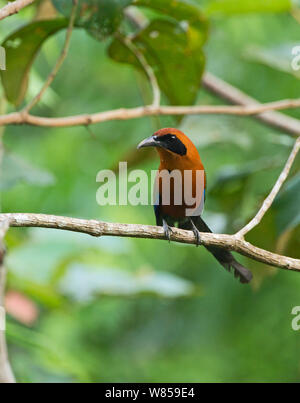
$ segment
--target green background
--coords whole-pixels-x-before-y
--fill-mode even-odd
[[[11,229],[7,237],[8,290],[22,293],[37,306],[39,314],[33,325],[27,326],[9,314],[7,332],[11,362],[19,382],[183,382],[276,381],[297,382],[300,378],[300,333],[291,329],[292,308],[300,304],[300,274],[275,269],[239,256],[240,261],[255,272],[252,286],[242,285],[218,265],[205,249],[163,241],[114,238],[94,239],[88,236],[42,229]],[[185,118],[179,122],[174,118],[164,117],[102,123],[91,127],[45,128],[22,125],[6,127],[4,133],[4,153],[1,178],[1,212],[25,212],[53,214],[128,223],[155,224],[151,206],[121,206],[101,207],[96,204],[96,175],[99,170],[115,168],[119,161],[128,160],[131,168],[156,169],[158,164],[156,155],[136,151],[136,144],[160,127],[177,126],[188,134],[198,148],[208,175],[208,191],[204,218],[215,231],[223,233],[236,231],[253,216],[276,180],[293,144],[292,138],[250,118],[199,115]],[[261,13],[257,10],[233,10],[229,5],[248,3],[224,1],[222,11],[210,14],[208,5],[206,11],[211,22],[205,49],[206,69],[241,89],[262,102],[300,97],[300,78],[289,69],[292,47],[300,43],[300,26],[288,11]],[[151,96],[145,79],[130,66],[117,63],[107,56],[107,46],[111,40],[97,41],[82,28],[73,31],[69,54],[58,75],[43,99],[33,112],[42,116],[65,116],[140,105]],[[299,157],[290,173],[295,183],[284,189],[260,225],[246,238],[256,245],[300,259],[299,194]],[[25,101],[29,101],[36,93],[51,70],[63,45],[65,32],[61,31],[45,43],[32,68]],[[34,6],[0,22],[0,42],[18,27],[31,21],[35,14]],[[224,103],[200,88],[197,94],[197,104]],[[285,112],[300,119],[299,110]],[[6,104],[6,111],[16,110],[12,104]]]

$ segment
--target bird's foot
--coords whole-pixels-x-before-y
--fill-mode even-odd
[[[197,247],[202,244],[200,232],[199,231],[191,218],[190,217],[190,222],[192,226],[192,230],[195,236],[197,242],[196,243],[196,247]]]
[[[173,232],[172,227],[171,227],[167,224],[166,220],[163,219],[163,226],[164,232],[166,237],[169,242],[171,241],[171,233]]]

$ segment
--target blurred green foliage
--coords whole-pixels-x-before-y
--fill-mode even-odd
[[[26,327],[11,314],[8,319],[9,350],[14,370],[19,382],[174,381],[300,381],[300,335],[291,328],[291,307],[300,305],[298,273],[275,270],[246,258],[238,257],[255,275],[252,288],[240,284],[220,267],[204,249],[152,240],[112,238],[94,239],[84,235],[41,229],[11,229],[7,238],[8,289],[20,292],[36,304],[40,313],[34,324]],[[167,1],[155,2],[150,10],[148,1],[133,2],[155,25],[157,20],[168,20],[163,28],[173,24],[183,34],[177,12],[186,21],[194,13],[186,15],[182,10],[198,10],[196,19],[187,26],[195,30],[201,45],[196,53],[184,54],[191,38],[186,30],[183,47],[175,35],[166,45],[150,40],[158,54],[147,58],[148,44],[144,55],[158,75],[162,89],[171,102],[216,104],[221,102],[202,89],[191,91],[190,80],[199,88],[202,66],[202,47],[205,37],[203,27],[209,21],[210,29],[204,49],[207,69],[263,102],[299,97],[300,87],[299,77],[283,69],[267,55],[263,61],[252,49],[260,49],[260,55],[278,54],[273,49],[287,49],[300,41],[299,25],[288,12],[292,6],[291,1],[172,1],[174,9],[166,7]],[[152,224],[155,218],[151,207],[137,206],[99,207],[96,203],[96,174],[101,169],[111,168],[131,155],[131,168],[157,169],[157,158],[136,157],[135,145],[158,128],[178,124],[170,117],[102,123],[87,130],[83,127],[63,128],[40,128],[28,126],[7,126],[4,133],[4,153],[1,176],[1,208],[3,212],[31,212],[66,215],[112,221]],[[248,117],[200,116],[184,117],[180,125],[198,147],[208,175],[208,189],[205,218],[215,231],[234,232],[254,214],[276,179],[291,148],[293,139]],[[132,33],[133,27],[110,9],[105,23],[106,33],[96,23],[99,41],[82,29],[74,29],[68,57],[44,99],[32,112],[44,116],[61,116],[140,105],[149,97],[149,88],[143,75],[129,65],[117,63],[108,56],[107,49],[115,44],[111,34],[120,27],[122,35]],[[289,181],[260,225],[247,238],[256,245],[299,258],[300,239],[299,216],[299,157],[293,168]],[[64,34],[62,30],[49,38],[43,45],[25,79],[30,78],[28,90],[23,92],[23,105],[35,95],[54,64],[64,42]],[[32,22],[36,12],[33,5],[18,15],[1,21],[0,30],[1,43],[13,32]],[[8,64],[24,83],[24,57],[34,57],[15,51],[16,64]],[[3,78],[2,103],[7,96],[7,111],[12,111],[16,99],[8,96],[6,79],[11,72],[9,67]],[[178,72],[171,61],[180,59],[182,71]],[[23,42],[36,47],[36,35]],[[137,34],[142,48],[145,29]],[[174,101],[167,93],[171,84],[175,93]],[[125,6],[131,2],[115,1],[117,7]],[[299,110],[285,112],[300,118]],[[191,68],[198,69],[199,75],[190,73]],[[10,83],[20,90],[20,83]],[[121,57],[119,49],[113,59]],[[285,52],[286,59],[293,54]]]
[[[113,34],[118,28],[122,21],[124,9],[131,4],[133,0],[79,0],[78,3],[77,12],[76,25],[83,28],[96,38],[101,40],[106,38]],[[66,17],[70,16],[72,7],[72,2],[69,0],[52,0],[53,4],[58,11]]]
[[[5,40],[2,45],[6,49],[7,69],[2,71],[1,72],[3,87],[7,100],[15,105],[19,105],[24,99],[28,86],[29,75],[32,64],[37,53],[45,40],[59,30],[66,27],[68,20],[37,21],[29,24],[16,31]]]

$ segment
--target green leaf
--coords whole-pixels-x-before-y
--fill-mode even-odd
[[[53,5],[57,10],[59,12],[66,17],[70,16],[71,12],[72,12],[73,2],[72,0],[52,0],[52,3]],[[81,0],[78,2],[78,6],[77,9],[80,10],[82,1]],[[78,11],[78,14],[80,14],[80,11]]]
[[[278,236],[287,230],[295,228],[300,222],[300,208],[299,210],[300,202],[300,174],[298,173],[288,182],[284,189],[275,200],[273,204],[272,208],[275,212],[275,219]]]
[[[81,264],[72,264],[61,282],[61,288],[62,292],[77,301],[85,302],[96,297],[98,295],[107,295],[122,296],[131,295],[148,294],[165,297],[180,297],[194,294],[196,291],[195,286],[190,282],[174,275],[170,273],[156,272],[149,271],[133,274],[119,269],[102,267],[98,268],[94,266]]]
[[[180,105],[194,104],[201,81],[202,74],[204,70],[205,59],[202,47],[206,40],[208,28],[208,21],[198,7],[188,1],[182,0],[134,0],[133,5],[137,6],[150,8],[163,14],[169,17],[169,19],[159,19],[151,21],[149,25],[137,33],[132,40],[134,44],[143,55],[148,63],[153,69],[158,81],[161,90],[167,97],[171,104]],[[109,54],[115,61],[131,64],[138,68],[143,70],[143,68],[135,55],[119,40],[115,39],[109,49]]]
[[[51,20],[37,21],[29,24],[19,29],[5,39],[2,45],[6,50],[6,70],[1,72],[1,77],[3,86],[7,100],[17,106],[22,102],[27,91],[30,69],[38,52],[45,40],[58,31],[67,27],[68,21],[64,19],[55,19]]]
[[[193,29],[191,34],[190,28],[182,26],[176,22],[165,20],[154,20],[145,28],[138,33],[132,40],[134,44],[144,56],[147,62],[153,69],[158,81],[159,87],[169,100],[171,104],[178,105],[186,105],[195,103],[197,93],[201,83],[202,74],[204,70],[205,60],[202,45],[205,36],[204,32],[198,33]],[[141,65],[134,54],[118,39],[114,39],[108,50],[110,57],[119,62],[127,63],[131,64],[140,69],[143,69]],[[198,42],[194,41],[195,37],[203,39]]]
[[[79,0],[77,16],[76,21],[76,25],[84,28],[97,39],[102,40],[113,34],[118,29],[123,17],[123,10],[132,3],[132,0]],[[72,0],[51,0],[56,9],[65,16],[70,16],[72,8]]]
[[[208,15],[228,15],[246,13],[261,13],[270,12],[272,13],[279,12],[277,13],[290,11],[292,9],[293,1],[291,0],[209,0],[204,7],[205,11]],[[200,5],[204,6],[203,5],[203,1],[199,1]]]
[[[139,6],[147,7],[160,12],[166,15],[175,19],[183,25],[188,33],[190,40],[194,41],[196,46],[199,46],[200,43],[204,43],[207,37],[208,21],[203,13],[200,8],[196,6],[190,2],[185,0],[134,0],[134,5]]]
[[[19,156],[15,154],[6,152],[3,157],[3,162],[2,169],[0,175],[0,190],[5,190],[10,188],[21,182],[24,182],[28,184],[42,186],[47,186],[55,184],[55,178],[52,173],[32,166],[31,164],[23,159]]]

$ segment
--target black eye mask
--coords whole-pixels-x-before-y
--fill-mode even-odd
[[[187,151],[186,146],[178,139],[176,135],[168,134],[161,136],[154,136],[155,141],[163,148],[182,156],[186,155]]]

